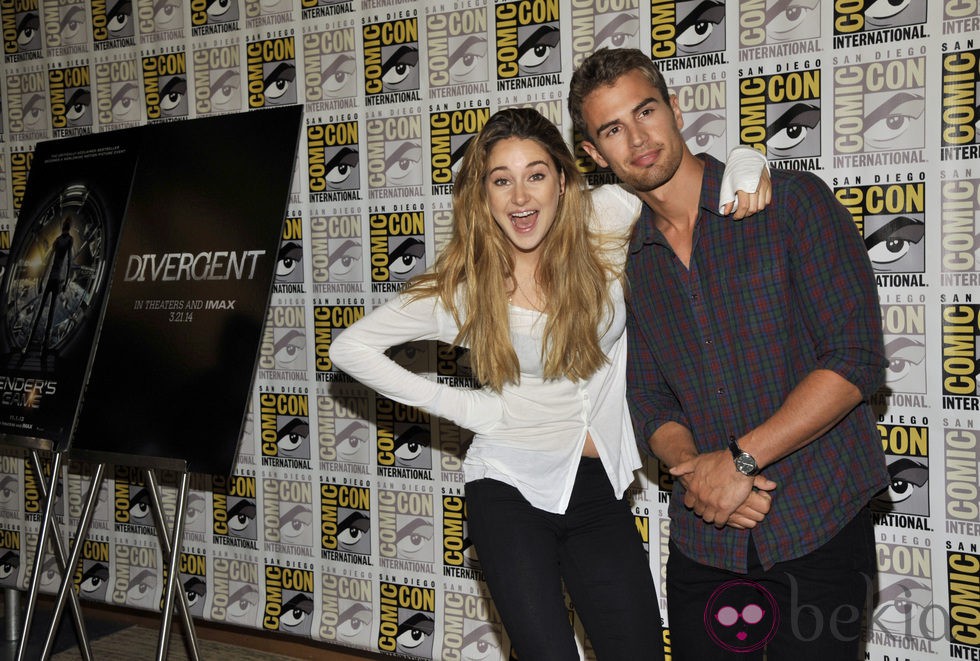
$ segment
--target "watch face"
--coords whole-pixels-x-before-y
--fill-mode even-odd
[[[754,459],[745,452],[735,459],[736,468],[743,474],[750,475],[754,473],[757,469],[757,464]]]
[[[101,205],[84,184],[66,185],[22,231],[26,232],[25,240],[16,242],[18,252],[10,254],[8,262],[10,269],[3,294],[5,299],[3,315],[7,346],[16,351],[57,352],[67,346],[93,310],[91,303],[104,281],[106,265],[106,222]]]

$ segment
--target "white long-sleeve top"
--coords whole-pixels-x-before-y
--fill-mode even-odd
[[[448,419],[476,433],[462,465],[466,482],[489,477],[516,487],[535,508],[562,514],[567,507],[587,432],[591,435],[616,494],[622,496],[641,463],[625,399],[626,314],[622,287],[618,281],[611,282],[612,319],[599,344],[609,360],[587,380],[544,379],[541,355],[545,314],[510,305],[510,336],[520,364],[520,384],[506,384],[501,392],[457,388],[439,383],[400,367],[384,353],[388,348],[416,340],[439,340],[453,344],[459,331],[450,313],[436,296],[412,301],[400,294],[340,333],[330,346],[330,358],[337,367],[386,397]],[[599,231],[624,234],[639,213],[640,201],[614,185],[594,190],[593,201]]]
[[[610,282],[611,320],[599,341],[608,361],[587,380],[544,379],[541,356],[544,314],[512,305],[509,309],[510,335],[520,366],[520,384],[506,384],[499,394],[489,389],[462,389],[438,383],[401,367],[384,353],[388,348],[419,339],[453,343],[459,331],[450,313],[436,296],[412,301],[401,294],[358,321],[333,340],[329,354],[333,363],[351,376],[388,398],[445,418],[476,433],[462,465],[466,482],[488,477],[514,486],[535,508],[561,514],[567,509],[587,433],[591,436],[616,495],[622,497],[641,463],[626,401],[626,310],[621,283],[617,280]],[[617,186],[604,186],[593,190],[594,226],[602,234],[624,236],[639,213],[640,201]],[[730,157],[725,186],[732,175],[742,190],[755,190],[764,157],[748,148],[737,164]],[[614,256],[620,267],[625,259],[626,242],[619,242],[623,249]]]

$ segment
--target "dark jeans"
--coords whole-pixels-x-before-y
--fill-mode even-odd
[[[667,566],[667,598],[673,658],[677,661],[731,660],[760,661],[766,648],[768,661],[856,661],[861,639],[861,620],[876,577],[875,547],[870,512],[865,508],[824,545],[805,556],[777,564],[767,571],[762,568],[754,545],[750,542],[748,575],[739,574],[703,565],[685,557],[671,541]],[[761,608],[753,610],[752,603]]]
[[[489,478],[465,484],[469,532],[477,550],[492,597],[509,636],[522,661],[578,661],[569,613],[562,592],[563,579],[599,661],[641,661],[663,659],[661,616],[649,563],[627,501],[617,500],[599,459],[582,459],[569,505],[564,516],[533,508],[515,488]]]

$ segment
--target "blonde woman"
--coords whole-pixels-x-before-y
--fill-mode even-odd
[[[521,658],[536,661],[571,661],[579,658],[562,591],[564,582],[600,661],[663,659],[658,601],[647,558],[624,494],[641,464],[625,400],[625,307],[622,274],[628,232],[640,206],[637,199],[616,186],[589,192],[558,129],[533,109],[506,109],[493,115],[467,150],[453,190],[454,225],[452,237],[430,271],[415,279],[405,291],[343,332],[331,345],[330,357],[338,367],[385,396],[448,419],[476,433],[464,461],[468,524],[490,591],[512,643]],[[470,390],[444,386],[400,367],[384,353],[390,347],[414,340],[440,340],[468,348],[472,370],[482,389]],[[749,188],[756,188],[765,159],[749,149],[735,155]],[[768,178],[756,194],[744,197],[741,214],[763,204]]]

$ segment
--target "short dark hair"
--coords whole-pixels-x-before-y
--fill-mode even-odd
[[[640,71],[657,89],[662,94],[664,102],[670,99],[670,93],[664,78],[655,63],[643,51],[628,48],[614,49],[602,48],[586,58],[575,71],[571,80],[568,101],[569,112],[575,129],[587,139],[594,140],[593,136],[588,135],[582,113],[583,99],[601,86],[610,86],[620,77],[634,70]]]

